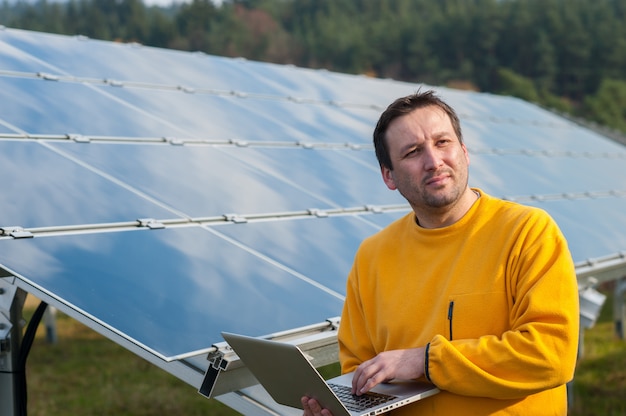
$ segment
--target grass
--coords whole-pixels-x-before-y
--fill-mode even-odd
[[[574,404],[570,412],[571,416],[617,416],[626,415],[626,401],[623,396],[626,391],[626,341],[618,338],[615,334],[615,328],[613,320],[613,304],[612,289],[609,285],[604,292],[608,295],[600,316],[595,326],[584,333],[584,349],[583,356],[578,365],[574,381]]]
[[[39,329],[27,362],[28,402],[29,416],[83,415],[146,416],[172,414],[188,416],[201,415],[234,416],[240,414],[215,400],[209,400],[198,394],[195,388],[149,363],[66,315],[59,313],[57,317],[58,344],[48,344],[45,339],[45,330],[42,325]],[[594,328],[585,331],[584,356],[577,368],[574,386],[574,404],[570,410],[570,416],[609,416],[626,414],[626,402],[623,398],[626,391],[626,342],[615,337],[612,316],[612,300],[610,295]],[[24,315],[29,316],[37,305],[29,295]],[[332,366],[326,370],[331,374],[337,371]]]

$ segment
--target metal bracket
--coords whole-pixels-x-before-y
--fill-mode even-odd
[[[104,82],[114,87],[122,87],[124,86],[124,82],[118,80],[110,79],[105,79]]]
[[[586,328],[592,328],[600,315],[601,309],[607,297],[593,288],[598,284],[598,280],[592,276],[588,276],[583,285],[579,285],[580,322],[581,327]]]
[[[144,227],[152,229],[160,229],[165,228],[164,224],[154,219],[150,218],[145,218],[143,219],[139,219],[137,220],[139,227]]]
[[[78,134],[68,134],[67,136],[69,140],[71,140],[77,143],[90,143],[91,141],[92,140],[88,137]]]
[[[329,216],[329,215],[327,212],[320,209],[312,208],[314,209],[308,209],[308,213],[311,215],[313,215],[319,218],[325,218]]]
[[[210,398],[249,387],[259,383],[231,347],[225,342],[213,344],[213,349],[208,355],[209,366],[198,392],[204,396]],[[338,347],[335,334],[339,324],[339,317],[334,317],[320,323],[279,333],[275,333],[267,336],[265,338],[298,345],[306,355],[310,357],[312,364],[317,367],[337,362]]]
[[[248,221],[246,218],[237,214],[225,214],[224,217],[226,220],[235,223],[247,223]]]
[[[365,209],[373,213],[382,213],[382,209],[380,206],[372,205],[365,205]]]
[[[180,139],[179,139],[173,138],[175,139],[169,139],[168,142],[171,145],[178,146],[182,146],[185,144],[184,140]]]
[[[45,80],[52,81],[59,81],[60,77],[56,75],[47,73],[39,72],[38,71],[37,76]]]
[[[29,231],[24,230],[21,226],[5,226],[0,228],[0,235],[5,236],[11,236],[15,238],[32,238],[33,234]]]
[[[192,94],[196,92],[195,88],[191,87],[189,87],[180,85],[176,88],[178,88],[178,90],[183,91],[183,92]]]

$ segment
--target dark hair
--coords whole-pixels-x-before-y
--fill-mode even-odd
[[[389,169],[393,169],[386,141],[386,132],[391,122],[397,118],[411,113],[413,110],[430,106],[435,106],[443,110],[449,117],[455,132],[461,144],[463,143],[461,128],[459,118],[454,110],[437,96],[433,90],[422,92],[419,91],[411,95],[397,99],[391,104],[387,108],[381,115],[375,128],[373,135],[373,139],[376,155],[379,163],[381,167],[385,167]]]

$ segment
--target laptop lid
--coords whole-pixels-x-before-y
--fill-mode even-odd
[[[304,354],[296,345],[252,337],[222,332],[223,337],[276,402],[293,407],[302,409],[301,397],[307,396],[316,398],[322,406],[330,410],[335,416],[348,415],[370,414],[374,409],[361,412],[350,412],[341,402],[327,383],[351,385],[352,374],[347,374],[325,381]],[[398,382],[378,386],[372,391],[378,391],[384,394],[396,396],[396,400],[377,407],[376,414],[416,401],[434,394],[440,391],[433,385],[428,383],[412,382]]]

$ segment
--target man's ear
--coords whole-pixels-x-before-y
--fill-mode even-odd
[[[393,174],[392,170],[386,167],[382,166],[381,167],[381,172],[383,180],[388,188],[391,190],[395,190],[397,189],[394,178],[393,179]]]

